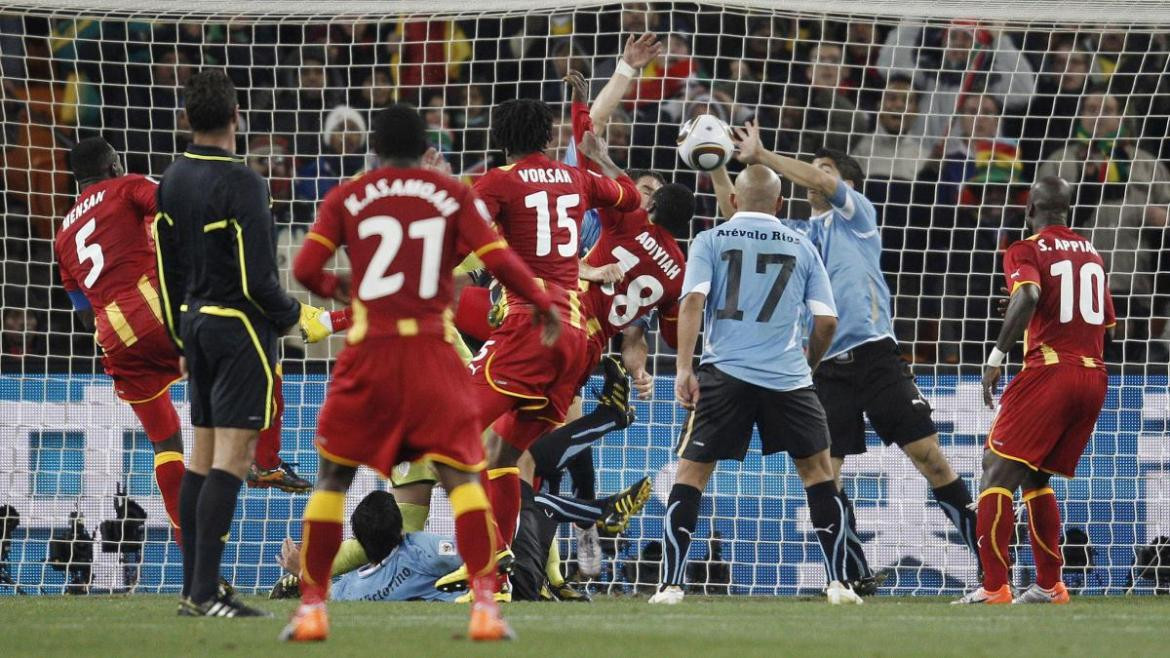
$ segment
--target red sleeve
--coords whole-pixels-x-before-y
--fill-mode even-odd
[[[63,262],[59,262],[59,267],[62,284],[65,290],[69,292],[79,291],[79,287],[75,279]]]
[[[580,144],[585,133],[594,129],[587,104],[573,100],[571,108],[572,124],[574,145]],[[578,168],[588,171],[600,171],[595,162],[581,154],[579,149],[575,149]]]
[[[1034,244],[1027,241],[1019,241],[1010,246],[1004,254],[1004,272],[1006,280],[1006,285],[1010,294],[1015,292],[1019,285],[1029,283],[1041,287],[1041,276],[1036,259],[1036,253]]]
[[[294,278],[310,291],[322,297],[332,297],[340,281],[335,274],[325,271],[325,266],[343,241],[340,185],[329,192],[319,208],[317,217],[294,261],[293,268]]]
[[[339,311],[333,311],[329,312],[333,333],[337,333],[349,329],[352,325],[352,307],[347,307]]]
[[[152,218],[158,213],[157,202],[157,194],[158,184],[156,180],[146,176],[136,176],[134,181],[125,188],[125,199],[144,217]]]
[[[540,310],[547,310],[552,305],[549,296],[538,284],[532,271],[508,246],[506,242],[490,224],[490,218],[484,203],[478,199],[472,191],[468,190],[456,220],[458,242],[481,259],[486,267],[505,287],[514,292]]]
[[[495,221],[499,215],[503,201],[501,193],[502,186],[497,182],[499,178],[498,170],[491,170],[479,178],[474,185],[474,192],[477,198],[484,204],[486,213],[490,221]]]
[[[673,349],[677,349],[679,304],[676,302],[668,308],[660,311],[659,316],[659,331],[661,336],[668,346]]]
[[[584,172],[582,176],[587,195],[587,208],[612,208],[624,212],[630,212],[640,207],[641,197],[633,181],[624,174],[613,180],[592,172]]]

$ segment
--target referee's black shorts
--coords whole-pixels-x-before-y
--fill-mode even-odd
[[[828,418],[832,442],[831,453],[834,457],[865,453],[865,417],[869,418],[875,432],[885,444],[903,446],[938,432],[931,416],[932,409],[917,387],[909,364],[902,359],[896,341],[888,338],[865,344],[821,363],[814,375],[817,394]]]
[[[274,375],[278,357],[279,334],[270,322],[231,308],[207,305],[184,312],[182,321],[183,349],[187,362],[192,425],[198,427],[218,427],[263,430],[272,423],[275,410],[273,399]]]
[[[829,447],[829,435],[824,412],[812,387],[786,391],[777,391],[740,380],[723,372],[711,365],[701,365],[696,373],[700,388],[698,404],[689,416],[679,441],[678,456],[692,461],[706,463],[731,459],[744,461],[751,439],[753,427],[758,427],[763,455],[784,451],[795,459],[809,457]]]

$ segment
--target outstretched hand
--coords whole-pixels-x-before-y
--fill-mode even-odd
[[[432,170],[445,175],[452,176],[453,174],[451,166],[444,156],[433,147],[429,147],[420,160],[422,168]]]
[[[541,327],[541,344],[546,347],[551,347],[555,344],[561,333],[562,329],[561,323],[558,315],[555,309],[550,308],[546,310],[535,310],[533,314],[533,324]]]
[[[654,59],[661,55],[663,51],[663,46],[656,35],[647,32],[637,37],[632,35],[627,39],[622,56],[625,62],[636,69],[641,69]]]
[[[572,89],[572,100],[576,102],[588,103],[589,99],[589,92],[588,83],[582,73],[574,69],[569,69],[567,73],[563,78],[564,82],[570,85]]]
[[[982,380],[982,386],[983,400],[986,406],[990,409],[995,409],[995,396],[997,392],[998,383],[1002,374],[1002,368],[998,366],[985,365]]]
[[[747,121],[744,127],[734,127],[733,132],[733,140],[737,146],[736,158],[745,164],[757,164],[764,152],[758,125],[752,121]]]
[[[600,162],[608,157],[608,145],[604,139],[592,131],[587,131],[584,134],[578,147],[579,152],[586,157],[596,162]]]

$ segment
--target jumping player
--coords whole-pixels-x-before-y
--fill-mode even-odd
[[[1001,408],[988,434],[977,518],[978,544],[984,573],[982,586],[955,603],[974,604],[1029,603],[1069,603],[1069,594],[1061,578],[1062,566],[1060,513],[1053,489],[1047,484],[1053,474],[1072,478],[1103,406],[1107,387],[1107,374],[1103,360],[1104,336],[1116,321],[1103,260],[1090,242],[1067,227],[1072,191],[1066,180],[1051,176],[1039,179],[1031,188],[1027,216],[1034,235],[1010,246],[1004,255],[1004,272],[1011,295],[1001,331],[984,367],[982,396],[991,409],[1004,358],[1022,336],[1024,340],[1024,367],[1003,392]],[[1014,599],[1009,582],[1010,546],[1015,533],[1014,493],[1020,487],[1027,512],[1029,535],[1036,568],[1036,582]]]
[[[426,148],[425,125],[417,110],[397,103],[376,115],[371,142],[382,166],[331,191],[322,202],[316,222],[294,264],[294,275],[309,290],[320,295],[336,285],[336,277],[323,268],[339,246],[347,245],[356,286],[353,297],[353,319],[319,418],[317,445],[321,458],[317,486],[305,510],[303,536],[302,603],[280,637],[294,641],[324,640],[328,636],[327,599],[332,561],[341,543],[344,499],[358,466],[365,464],[387,476],[397,462],[430,457],[449,496],[455,516],[457,545],[473,577],[474,600],[468,636],[474,640],[501,640],[512,636],[493,598],[496,581],[496,527],[479,477],[485,461],[476,408],[465,403],[470,396],[467,374],[454,348],[449,310],[453,294],[452,272],[458,251],[472,251],[508,286],[518,303],[530,305],[525,321],[539,324],[529,354],[538,354],[558,339],[560,324],[549,296],[491,226],[482,202],[464,185],[447,176],[419,167]]]
[[[71,166],[79,187],[78,201],[63,221],[54,245],[62,282],[85,328],[95,330],[105,372],[114,380],[115,394],[132,407],[153,447],[155,476],[176,541],[181,543],[179,528],[179,492],[185,470],[179,418],[168,394],[170,386],[182,377],[179,352],[168,336],[161,316],[154,250],[149,238],[149,227],[157,212],[157,181],[142,175],[126,174],[114,148],[99,136],[80,140],[71,151]]]

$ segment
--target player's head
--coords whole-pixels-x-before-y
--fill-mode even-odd
[[[191,76],[185,87],[185,112],[192,131],[196,133],[216,133],[236,128],[239,120],[236,90],[231,80],[222,69],[206,69]]]
[[[664,228],[674,237],[682,239],[689,237],[690,225],[695,213],[695,198],[691,190],[681,184],[671,183],[659,187],[650,198],[650,206],[648,210],[654,223]]]
[[[813,166],[840,179],[852,188],[860,189],[864,180],[863,170],[858,162],[852,157],[842,151],[821,147],[814,152]],[[824,207],[828,205],[819,191],[809,188],[808,193],[810,203],[815,207]]]
[[[103,180],[120,176],[125,173],[117,153],[113,147],[101,137],[90,137],[79,141],[70,151],[70,163],[74,177],[81,187]]]
[[[735,180],[734,189],[731,199],[733,205],[738,211],[757,212],[774,215],[780,211],[783,203],[780,178],[773,170],[765,166],[756,164],[749,166],[739,173]]]
[[[351,517],[351,526],[355,537],[365,552],[370,563],[376,564],[385,559],[403,541],[402,516],[393,494],[385,491],[375,490],[370,493],[358,504]]]
[[[650,170],[633,169],[626,171],[629,178],[634,181],[635,185],[641,196],[642,200],[641,205],[642,209],[649,211],[652,205],[651,200],[655,192],[665,184],[665,178],[660,174]]]
[[[371,146],[376,154],[382,161],[406,164],[414,163],[426,152],[428,145],[426,134],[426,125],[421,115],[413,106],[402,103],[395,103],[381,110],[374,116],[372,124]]]
[[[503,151],[507,157],[519,158],[530,154],[544,151],[553,136],[554,115],[550,106],[542,101],[531,99],[514,99],[502,103],[496,107],[491,118],[492,125],[491,134],[495,146]]]
[[[1042,177],[1033,184],[1029,193],[1027,211],[1027,218],[1034,233],[1049,225],[1066,225],[1072,199],[1072,189],[1068,182],[1062,178],[1050,175]]]

